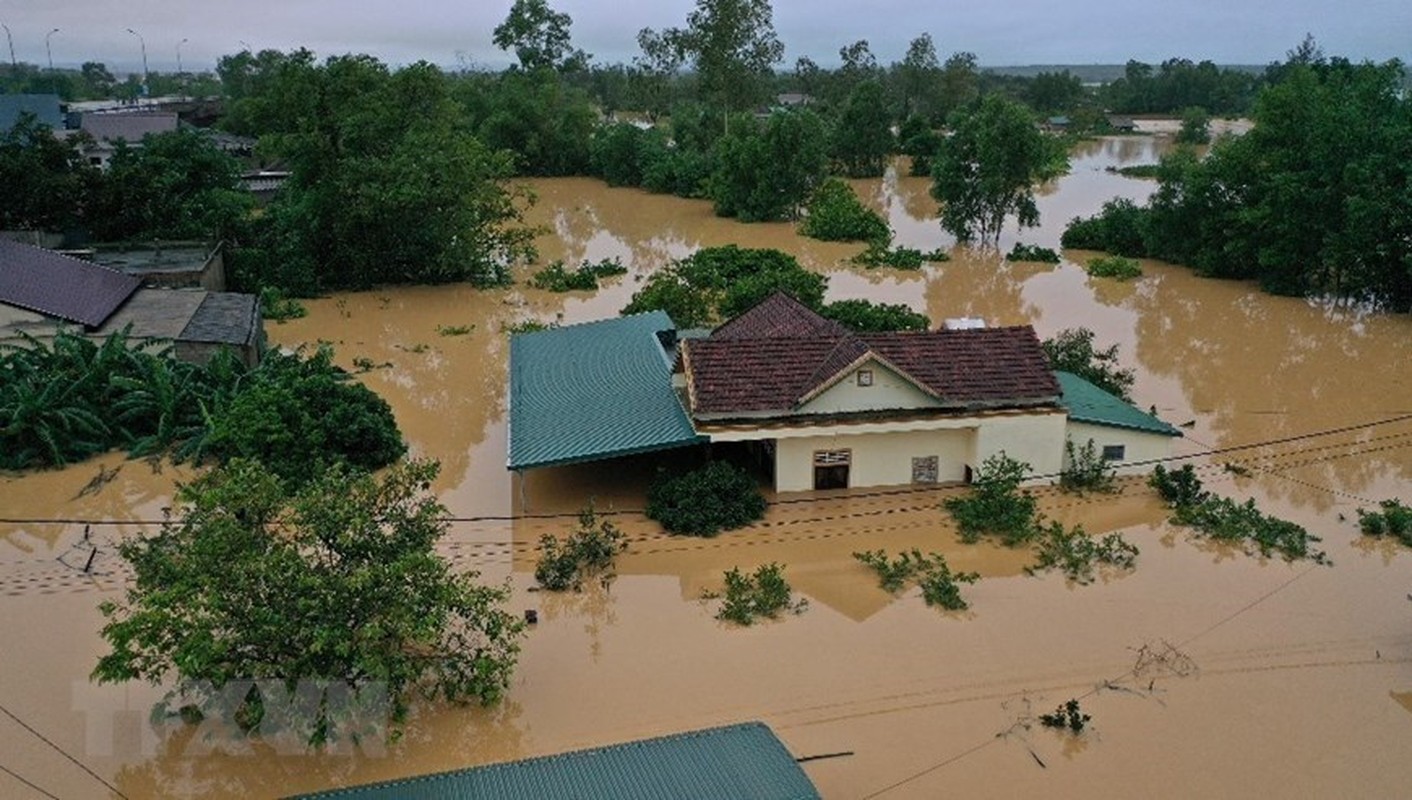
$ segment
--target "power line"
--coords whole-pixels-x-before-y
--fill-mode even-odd
[[[124,800],[129,800],[125,794],[51,740],[22,720],[2,704],[0,704],[0,713],[3,713],[31,734],[59,753],[107,788],[113,793]]]
[[[49,792],[26,779],[2,764],[0,764],[0,771],[4,772],[26,786],[43,795],[54,800],[60,800],[57,795]]]

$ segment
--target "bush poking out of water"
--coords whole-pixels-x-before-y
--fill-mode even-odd
[[[1160,164],[1143,164],[1126,166],[1114,169],[1115,172],[1126,177],[1142,179],[1155,179],[1159,177]]]
[[[604,574],[612,568],[615,556],[627,549],[626,536],[608,520],[599,520],[591,504],[580,512],[578,529],[562,540],[551,534],[546,534],[540,538],[541,555],[534,573],[537,582],[544,588],[551,591],[581,590],[585,580],[596,575],[603,575],[606,581],[612,576]]]
[[[722,605],[716,615],[717,619],[747,626],[760,619],[775,619],[786,610],[801,614],[807,607],[807,600],[792,601],[791,588],[783,575],[783,566],[777,563],[770,563],[759,567],[752,575],[741,572],[737,567],[725,573],[725,588]]]
[[[1055,250],[1035,245],[1028,245],[1017,242],[1012,249],[1006,256],[1007,260],[1014,262],[1033,262],[1057,264],[1061,261],[1060,255]]]
[[[712,537],[723,531],[739,528],[754,522],[763,516],[766,504],[753,475],[724,461],[714,461],[698,469],[681,475],[659,478],[651,487],[648,494],[646,515],[660,523],[670,534]]]
[[[529,284],[534,287],[554,292],[581,291],[592,291],[598,289],[598,280],[602,278],[626,274],[628,269],[615,257],[594,263],[584,261],[577,270],[569,271],[562,260],[556,260],[532,276]]]
[[[891,232],[886,222],[877,212],[865,206],[847,184],[835,177],[827,180],[817,188],[807,207],[807,215],[800,227],[800,233],[807,237],[825,241],[856,241],[875,242],[884,245],[891,239]]]
[[[981,577],[976,572],[958,573],[952,571],[943,555],[936,553],[923,554],[916,548],[899,553],[895,559],[890,559],[885,550],[854,552],[852,557],[874,570],[878,576],[880,587],[894,595],[913,582],[922,589],[924,600],[928,606],[939,606],[947,610],[964,610],[970,607],[960,593],[960,584],[972,584]]]
[[[1074,734],[1082,733],[1086,726],[1091,720],[1091,716],[1083,712],[1078,699],[1070,699],[1059,707],[1052,713],[1040,715],[1039,720],[1043,726],[1061,730],[1067,729]]]
[[[1119,280],[1129,280],[1142,276],[1141,265],[1134,259],[1121,256],[1103,256],[1089,259],[1086,270],[1090,276],[1113,278]]]
[[[925,331],[930,328],[930,320],[926,315],[913,311],[907,305],[879,303],[858,299],[850,299],[829,303],[820,309],[821,315],[839,322],[855,332]]]
[[[1066,440],[1065,448],[1067,464],[1061,473],[1060,480],[1061,490],[1082,495],[1087,492],[1111,493],[1116,491],[1114,472],[1111,463],[1102,458],[1093,439],[1089,439],[1083,447],[1076,448],[1072,440]]]
[[[1412,507],[1404,506],[1399,499],[1394,498],[1378,503],[1382,511],[1366,511],[1360,507],[1357,511],[1360,529],[1365,535],[1377,537],[1388,535],[1396,538],[1405,545],[1412,546]]]
[[[1295,523],[1266,515],[1257,509],[1253,499],[1241,503],[1206,492],[1191,465],[1185,465],[1182,470],[1170,472],[1158,465],[1149,481],[1173,510],[1172,523],[1193,528],[1198,536],[1241,546],[1249,552],[1253,548],[1266,558],[1276,553],[1287,561],[1307,559],[1326,565],[1331,564],[1325,553],[1313,546],[1321,539]]]
[[[531,319],[509,324],[504,324],[501,329],[503,333],[514,334],[535,332],[554,329],[559,327],[558,323],[552,322],[548,323]]]
[[[291,319],[301,318],[307,316],[307,308],[297,300],[286,296],[282,290],[274,287],[266,287],[260,290],[259,298],[261,309],[261,315],[263,319],[281,322]]]
[[[863,252],[853,258],[853,262],[871,269],[881,267],[910,271],[920,270],[927,262],[937,263],[949,261],[949,255],[941,250],[925,252],[913,248],[901,247],[888,248],[885,244],[874,243],[869,245]]]
[[[471,333],[475,328],[475,324],[467,324],[465,325],[438,325],[436,329],[439,335],[448,337],[461,336]]]
[[[1035,499],[1030,494],[1019,490],[1019,485],[1029,470],[1029,465],[1010,458],[1002,452],[985,460],[975,480],[970,495],[950,498],[944,502],[944,507],[958,524],[962,542],[976,543],[983,537],[991,537],[1010,547],[1018,547],[1031,541],[1038,533],[1038,518]]]
[[[1052,522],[1043,528],[1036,542],[1037,562],[1034,566],[1025,568],[1028,575],[1055,568],[1061,570],[1069,581],[1085,586],[1095,580],[1096,567],[1110,567],[1114,569],[1127,570],[1135,568],[1139,550],[1116,532],[1099,539],[1090,536],[1080,525],[1070,530],[1058,522]]]
[[[1086,328],[1063,329],[1052,338],[1040,342],[1051,369],[1073,373],[1099,388],[1131,403],[1130,390],[1135,378],[1133,370],[1121,367],[1118,357],[1118,345],[1114,344],[1105,349],[1097,349],[1094,345],[1095,332]]]

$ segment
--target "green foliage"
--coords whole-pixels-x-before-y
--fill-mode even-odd
[[[267,286],[259,292],[262,317],[266,320],[272,320],[278,322],[305,317],[308,312],[306,307],[297,300],[286,296],[282,290],[273,286]]]
[[[782,58],[784,49],[774,33],[770,0],[697,0],[695,10],[688,15],[686,28],[666,29],[660,35],[661,40],[692,64],[703,96],[719,107],[734,110],[747,109],[760,100],[770,68]]]
[[[580,590],[585,580],[612,568],[615,557],[627,549],[626,536],[608,520],[600,521],[591,504],[579,513],[579,527],[563,540],[549,533],[540,538],[541,555],[535,569],[535,580],[544,588],[551,591]]]
[[[492,42],[502,50],[513,50],[523,70],[553,69],[566,71],[581,68],[586,65],[588,54],[571,49],[569,29],[573,21],[568,14],[552,11],[544,0],[515,0],[505,20],[494,29]]]
[[[1089,439],[1084,446],[1076,448],[1072,439],[1065,439],[1066,464],[1060,475],[1060,486],[1062,490],[1082,495],[1086,492],[1111,493],[1116,491],[1113,466],[1102,458],[1093,439]]]
[[[1199,536],[1228,544],[1239,545],[1248,551],[1253,547],[1265,558],[1277,553],[1287,561],[1308,559],[1320,564],[1331,564],[1325,553],[1313,547],[1320,539],[1295,523],[1263,514],[1256,507],[1253,499],[1241,503],[1206,492],[1190,464],[1173,473],[1157,466],[1149,482],[1174,511],[1171,523],[1193,528]]]
[[[1031,494],[1019,490],[1019,486],[1029,469],[1028,465],[1000,453],[985,459],[975,479],[970,495],[949,498],[943,502],[944,507],[958,524],[962,541],[973,544],[983,537],[993,537],[1010,547],[1017,547],[1033,540],[1038,534],[1036,502]]]
[[[547,323],[530,319],[502,326],[502,332],[510,334],[527,333],[553,329],[560,326],[556,323]]]
[[[1071,699],[1058,707],[1052,713],[1040,715],[1039,720],[1043,726],[1062,730],[1066,728],[1074,734],[1082,733],[1086,726],[1091,720],[1091,715],[1083,713],[1078,699]]]
[[[96,184],[102,179],[98,170],[90,166],[78,149],[79,137],[60,139],[47,126],[39,124],[32,114],[22,114],[10,129],[0,134],[0,186],[4,187],[5,200],[0,205],[0,230],[64,230],[78,223]]]
[[[915,177],[932,175],[933,156],[941,146],[942,137],[933,129],[929,121],[921,116],[915,115],[907,118],[900,127],[898,136],[900,152],[911,157],[910,174]]]
[[[654,481],[648,492],[646,515],[661,524],[670,534],[709,537],[750,524],[764,515],[766,503],[753,475],[724,461],[714,461],[696,470],[675,476],[665,475]]]
[[[446,510],[427,491],[438,470],[435,462],[409,462],[378,478],[339,466],[321,473],[296,494],[288,491],[278,476],[253,462],[238,460],[196,478],[179,492],[180,509],[156,536],[126,538],[118,550],[134,571],[122,602],[104,601],[102,635],[112,650],[101,657],[92,675],[100,682],[177,680],[184,689],[213,700],[230,681],[275,679],[292,690],[298,681],[343,681],[353,690],[384,688],[397,720],[402,718],[414,694],[458,702],[494,703],[505,693],[518,654],[522,625],[503,609],[508,590],[474,584],[474,574],[457,574],[434,550],[446,530]],[[337,717],[318,703],[307,731],[312,744],[341,733]],[[259,722],[258,693],[234,712],[245,723]]]
[[[1143,275],[1140,263],[1134,259],[1121,256],[1103,256],[1089,259],[1085,269],[1089,275],[1096,277],[1106,277],[1121,280],[1129,280]]]
[[[1103,350],[1096,350],[1093,344],[1094,332],[1086,328],[1061,330],[1055,337],[1042,341],[1041,345],[1051,369],[1075,374],[1097,387],[1131,403],[1130,391],[1135,378],[1134,370],[1121,368],[1118,358],[1118,344]]]
[[[437,333],[442,336],[449,337],[462,336],[471,333],[475,328],[475,324],[466,324],[462,325],[438,325],[436,329]]]
[[[853,552],[854,558],[874,570],[878,575],[881,588],[894,595],[913,582],[921,588],[927,606],[939,606],[947,610],[964,610],[970,607],[960,593],[960,584],[976,583],[980,576],[976,572],[958,573],[952,571],[943,555],[936,553],[923,554],[916,548],[899,553],[895,559],[890,559],[885,550]]]
[[[772,221],[794,219],[826,174],[827,162],[826,148],[827,134],[822,120],[810,110],[793,110],[771,114],[762,125],[742,116],[714,146],[716,168],[709,183],[711,198],[718,216],[739,218],[743,222]]]
[[[93,235],[101,241],[121,241],[137,239],[191,239],[214,240],[230,238],[254,205],[253,197],[240,186],[241,164],[216,146],[207,134],[189,129],[145,136],[139,148],[120,143],[108,164],[88,218]]]
[[[890,248],[877,242],[873,242],[861,253],[851,260],[870,269],[881,267],[910,271],[920,270],[926,263],[937,263],[950,261],[949,254],[939,249],[931,252],[924,252],[917,249],[900,246]]]
[[[831,155],[843,173],[851,177],[881,177],[888,158],[896,146],[891,127],[891,118],[886,106],[882,85],[874,80],[864,80],[852,89],[834,125],[832,134]]]
[[[1059,569],[1069,581],[1082,585],[1093,583],[1097,566],[1126,570],[1135,568],[1139,549],[1125,540],[1119,533],[1111,533],[1101,539],[1092,538],[1080,525],[1068,531],[1060,522],[1052,522],[1042,527],[1036,542],[1037,563],[1025,571],[1030,574],[1051,569]]]
[[[643,158],[646,148],[644,140],[649,134],[636,126],[627,122],[601,126],[594,131],[590,146],[590,167],[593,173],[601,177],[611,186],[638,186],[644,183],[644,171]]]
[[[1360,507],[1357,511],[1360,529],[1364,535],[1377,537],[1388,535],[1396,538],[1405,545],[1412,546],[1412,507],[1403,505],[1399,499],[1393,498],[1379,502],[1381,511],[1366,511]]]
[[[1060,263],[1061,259],[1058,253],[1051,249],[1035,245],[1028,245],[1017,242],[1006,256],[1007,260],[1014,262]]]
[[[823,306],[820,310],[821,315],[841,323],[853,331],[862,332],[916,331],[924,331],[930,329],[930,320],[926,315],[913,311],[906,305],[877,303],[870,301],[854,299],[833,302]]]
[[[294,488],[310,480],[318,467],[341,463],[371,471],[395,462],[407,450],[387,402],[332,364],[332,350],[322,346],[311,358],[269,352],[258,369],[250,374],[225,409],[214,411],[205,444],[208,455],[223,462],[236,458],[257,460]]]
[[[1171,58],[1157,66],[1136,61],[1128,62],[1123,76],[1104,85],[1099,91],[1099,100],[1106,107],[1119,114],[1171,114],[1192,106],[1200,106],[1222,115],[1242,114],[1247,112],[1260,84],[1260,77],[1238,68],[1222,68],[1207,60],[1198,63],[1182,58]]]
[[[761,565],[753,574],[742,573],[738,568],[733,568],[724,574],[725,586],[722,605],[716,614],[717,619],[747,626],[762,618],[775,619],[787,609],[801,614],[807,607],[807,601],[791,602],[791,588],[783,575],[783,566],[777,563]]]
[[[1209,114],[1202,108],[1195,106],[1183,110],[1181,126],[1175,138],[1177,144],[1200,145],[1209,143],[1211,138],[1209,130],[1210,120]]]
[[[806,217],[800,226],[800,233],[805,236],[825,241],[847,241],[888,242],[892,232],[880,214],[864,205],[850,187],[841,180],[832,178],[823,182],[815,191],[808,204]]]
[[[1062,247],[1105,251],[1122,256],[1135,257],[1144,257],[1148,255],[1148,244],[1149,212],[1125,198],[1116,198],[1105,203],[1098,214],[1089,218],[1073,218],[1065,229],[1061,237]]]
[[[1203,488],[1202,483],[1192,464],[1184,464],[1180,470],[1168,470],[1162,465],[1158,463],[1149,479],[1148,484],[1156,490],[1164,502],[1172,507],[1186,507],[1198,505],[1209,499],[1209,495]]]
[[[962,242],[978,238],[984,243],[996,241],[1007,217],[1014,214],[1021,227],[1036,227],[1040,216],[1033,195],[1034,185],[1051,173],[1056,161],[1067,163],[1060,146],[1037,130],[1029,112],[1022,106],[997,94],[987,95],[977,107],[953,120],[952,135],[943,139],[934,162],[932,196],[942,204],[942,227]]]
[[[1121,167],[1116,169],[1117,173],[1126,177],[1146,179],[1154,179],[1159,177],[1160,171],[1160,165],[1156,164],[1142,164]]]
[[[584,262],[574,271],[566,271],[563,260],[557,260],[534,274],[529,282],[533,287],[554,292],[579,291],[592,291],[597,289],[599,278],[626,274],[628,270],[618,258],[605,258],[596,263]]]
[[[748,309],[776,291],[785,291],[808,307],[816,309],[821,307],[827,283],[826,279],[801,267],[793,256],[774,249],[749,249],[729,245],[703,249],[653,274],[623,310],[624,315],[660,309],[667,312],[679,327],[698,327],[732,317]]]

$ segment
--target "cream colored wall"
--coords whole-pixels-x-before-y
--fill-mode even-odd
[[[952,428],[903,432],[842,434],[778,439],[776,449],[776,489],[781,492],[813,490],[813,455],[815,451],[851,449],[850,488],[909,484],[912,480],[912,458],[938,456],[938,481],[943,482],[963,481],[974,435],[974,429]]]
[[[1080,448],[1092,438],[1099,453],[1105,445],[1122,445],[1126,447],[1125,458],[1121,461],[1111,463],[1116,473],[1122,475],[1145,474],[1151,471],[1153,464],[1129,465],[1133,462],[1140,462],[1163,458],[1170,455],[1174,437],[1135,430],[1095,425],[1071,421],[1067,427],[1067,436]]]
[[[1027,463],[1030,467],[1030,473],[1036,475],[1058,475],[1062,466],[1067,416],[1062,410],[1051,413],[989,417],[979,428],[973,465],[978,467],[988,458],[1002,452],[1012,459]]]
[[[890,369],[874,361],[868,361],[859,368],[873,371],[873,386],[859,386],[857,382],[857,369],[851,370],[837,383],[799,408],[798,414],[827,414],[882,410],[933,408],[939,405],[936,400]]]

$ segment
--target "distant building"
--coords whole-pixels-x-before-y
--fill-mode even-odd
[[[47,341],[63,329],[100,339],[127,328],[134,340],[171,342],[175,358],[204,364],[218,348],[232,348],[246,364],[256,364],[264,345],[263,321],[258,299],[251,295],[193,289],[165,289],[145,287],[141,276],[44,249],[0,238],[0,344],[23,344],[23,334]]]
[[[1107,124],[1113,130],[1122,133],[1133,133],[1136,129],[1136,124],[1134,119],[1128,116],[1114,115],[1109,115],[1107,118]]]
[[[40,124],[45,125],[54,130],[61,130],[66,126],[59,96],[54,94],[0,94],[0,134],[8,133],[25,113],[32,114]]]
[[[142,111],[135,112],[84,113],[80,122],[80,130],[89,135],[93,141],[86,144],[83,152],[92,165],[105,169],[121,141],[129,147],[140,147],[145,135],[177,131],[179,123],[177,113]]]
[[[1068,116],[1059,115],[1047,117],[1043,125],[1044,130],[1058,132],[1067,131],[1072,124],[1072,120]]]

